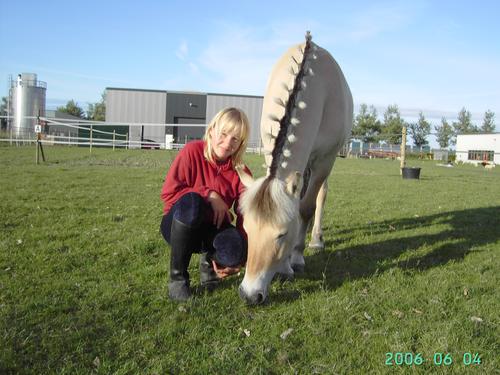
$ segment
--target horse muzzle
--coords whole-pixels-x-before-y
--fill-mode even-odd
[[[240,296],[247,304],[252,305],[262,304],[265,300],[266,297],[264,293],[260,292],[247,293],[243,287],[244,286],[240,285],[239,290],[239,294]]]

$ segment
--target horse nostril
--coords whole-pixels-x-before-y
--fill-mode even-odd
[[[243,300],[248,304],[257,305],[255,304],[260,304],[264,302],[264,294],[262,293],[252,294],[248,295],[245,291],[243,287],[240,285],[238,289],[240,297]]]

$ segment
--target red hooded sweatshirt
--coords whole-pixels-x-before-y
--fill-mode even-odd
[[[192,141],[185,145],[173,162],[167,174],[161,193],[161,198],[164,203],[163,214],[167,214],[173,205],[184,195],[191,192],[199,193],[206,201],[211,190],[218,193],[230,209],[234,205],[234,210],[237,216],[237,228],[246,236],[242,226],[243,222],[242,216],[238,210],[238,201],[241,194],[245,188],[233,166],[230,157],[227,161],[219,163],[211,163],[204,156],[204,141]],[[247,167],[245,167],[246,172],[250,173]]]

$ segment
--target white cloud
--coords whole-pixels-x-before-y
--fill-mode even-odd
[[[350,15],[332,25],[317,20],[288,18],[286,20],[253,27],[227,23],[214,23],[211,27],[214,32],[215,37],[207,42],[206,48],[200,52],[196,60],[198,66],[203,69],[205,81],[208,90],[247,94],[263,95],[269,74],[277,59],[292,45],[303,41],[305,31],[311,30],[314,40],[318,40],[322,46],[334,53],[335,47],[340,44],[344,45],[364,39],[374,37],[385,31],[398,29],[412,22],[413,16],[417,11],[417,7],[409,5],[387,6],[383,8],[379,6],[367,9],[363,12]]]
[[[190,62],[189,65],[188,63],[191,73],[195,74],[199,74],[199,70],[198,66],[194,63]]]
[[[377,4],[356,15],[352,18],[350,26],[345,35],[351,40],[358,42],[376,37],[385,32],[394,31],[404,27],[413,22],[414,17],[418,10],[415,6],[410,3],[402,3],[384,6]]]
[[[201,51],[198,60],[198,65],[202,67],[205,79],[206,89],[210,91],[256,95],[263,95],[268,77],[273,65],[289,46],[303,41],[304,27],[291,23],[286,24],[276,24],[266,28],[254,28],[228,24],[218,25],[220,29],[215,38],[207,43],[207,47]]]
[[[187,42],[184,40],[183,40],[177,49],[175,53],[175,54],[180,60],[185,61],[188,55],[189,51]]]

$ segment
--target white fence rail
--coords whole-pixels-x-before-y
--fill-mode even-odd
[[[185,143],[193,139],[186,137],[174,143],[170,137],[170,141],[140,140],[133,140],[129,139],[129,133],[124,134],[96,129],[93,127],[135,127],[139,126],[166,127],[206,127],[206,124],[182,124],[138,123],[105,122],[74,119],[60,119],[28,116],[27,119],[37,119],[39,123],[43,125],[63,127],[70,129],[82,130],[89,134],[89,137],[83,137],[76,135],[72,135],[68,130],[67,135],[45,134],[43,127],[40,136],[33,131],[19,133],[12,130],[3,133],[0,137],[0,142],[11,144],[9,145],[19,146],[37,143],[50,146],[55,145],[80,146],[92,148],[93,147],[125,148],[164,149],[181,149]],[[249,144],[247,148],[247,152],[262,153],[261,144]],[[113,136],[108,138],[94,137],[96,134],[100,135]],[[0,118],[8,118],[5,116],[0,116]]]

